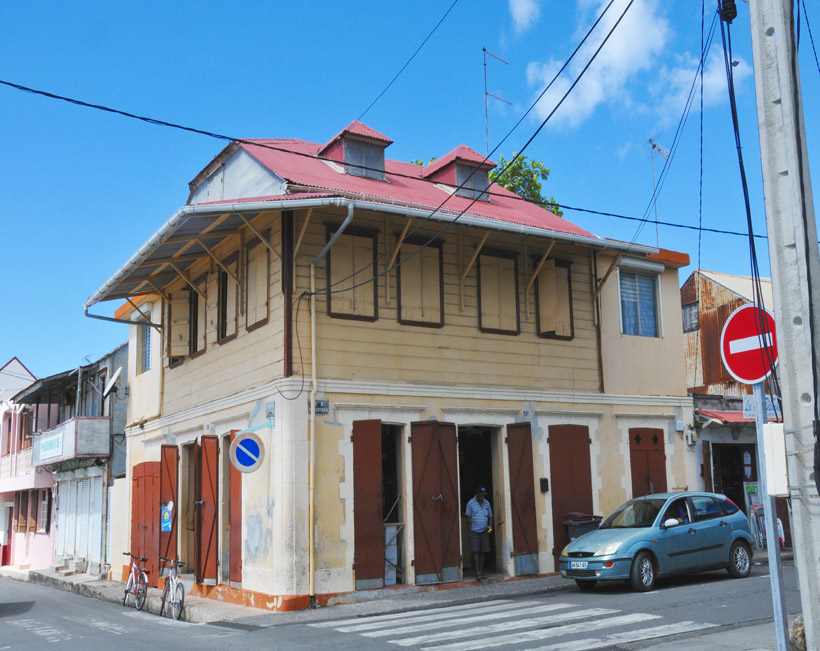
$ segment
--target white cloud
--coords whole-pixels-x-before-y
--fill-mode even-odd
[[[602,49],[599,55],[550,121],[553,126],[577,127],[592,114],[601,103],[629,103],[628,85],[638,74],[652,68],[671,37],[668,20],[659,14],[659,0],[635,0],[633,4]],[[615,0],[594,33],[573,60],[568,69],[537,104],[536,113],[542,120],[553,111],[557,103],[579,74],[628,5],[629,0]],[[546,62],[531,62],[527,69],[528,82],[540,93],[560,67],[561,63],[552,59]],[[576,38],[580,40],[607,4],[607,0],[576,0],[580,17]]]
[[[698,66],[699,59],[689,54],[679,56],[675,66],[664,66],[660,68],[656,82],[649,88],[655,104],[646,108],[649,112],[655,112],[661,116],[663,122],[669,123],[677,120],[682,113],[694,81]],[[703,76],[703,96],[704,108],[722,104],[728,100],[727,82],[723,55],[721,50],[713,48],[707,59]],[[743,58],[735,58],[737,65],[733,67],[733,76],[736,87],[752,75],[752,68]],[[695,84],[692,111],[698,112],[700,100],[698,86]]]
[[[520,34],[532,25],[540,17],[540,4],[541,0],[509,0],[509,7],[515,28],[515,31]]]

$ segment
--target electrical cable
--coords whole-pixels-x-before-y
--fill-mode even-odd
[[[471,199],[467,207],[461,211],[450,221],[426,242],[403,259],[382,271],[373,274],[371,278],[344,288],[340,290],[331,290],[336,286],[353,278],[358,274],[375,265],[375,261],[324,288],[315,291],[314,294],[327,293],[338,293],[344,291],[349,291],[373,282],[389,273],[414,257],[451,228],[479,199],[484,192],[479,192],[478,196]],[[583,77],[635,1],[629,0],[628,4],[576,78],[551,111],[517,153],[499,173],[500,176],[522,155],[574,89]],[[446,200],[435,209],[410,231],[409,235],[416,232],[422,225],[431,219],[438,209],[444,205]],[[479,168],[475,168],[468,178],[458,188],[463,188]],[[604,15],[602,14],[585,37],[584,41]],[[558,78],[559,72],[550,83],[550,85]],[[614,0],[611,0],[605,11],[611,6]],[[488,161],[489,155],[483,159]],[[545,94],[546,88],[541,95]]]
[[[386,86],[379,94],[358,117],[357,122],[361,120],[388,90],[409,65],[447,17],[458,2],[458,0],[454,0],[442,17],[406,62]]]
[[[820,74],[820,61],[818,61],[818,57],[808,16],[805,5],[805,0],[801,0],[801,2],[803,9],[802,15],[806,25],[809,35],[812,50],[814,57],[815,63],[819,74]],[[798,24],[799,26],[799,19]]]
[[[775,335],[769,331],[768,321],[763,311],[766,307],[763,300],[759,269],[754,238],[754,231],[748,186],[743,158],[733,75],[731,34],[730,25],[726,20],[721,20],[721,33],[724,56],[724,63],[727,80],[733,129],[735,141],[747,222],[751,272],[753,287],[754,305],[759,308],[756,313],[758,337],[764,338]],[[768,377],[768,382],[770,389],[770,394],[779,398],[781,394],[780,387],[770,346],[759,347],[763,367],[773,370]],[[720,14],[722,5],[725,0],[718,0]],[[779,407],[775,405],[775,416]],[[778,418],[782,420],[782,414]],[[778,403],[774,400],[773,405]]]
[[[699,65],[700,86],[699,91],[700,108],[699,123],[699,178],[698,225],[697,270],[694,279],[695,283],[696,307],[695,313],[699,316],[700,302],[700,278],[702,243],[702,220],[703,198],[703,100],[703,81],[704,65]],[[705,6],[706,0],[702,0],[701,15],[701,61],[704,62],[705,18]],[[695,359],[700,360],[701,336],[696,336],[696,344]],[[693,387],[698,387],[698,371],[701,365],[696,362],[693,383]]]

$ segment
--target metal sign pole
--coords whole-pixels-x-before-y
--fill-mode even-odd
[[[778,651],[787,651],[789,647],[788,636],[787,615],[783,585],[783,577],[778,530],[776,522],[776,510],[775,497],[768,496],[766,477],[766,469],[763,432],[767,417],[765,386],[765,382],[753,383],[756,413],[756,428],[758,471],[758,488],[764,508],[767,552],[769,565],[771,588],[777,647]]]

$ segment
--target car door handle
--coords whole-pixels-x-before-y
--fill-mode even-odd
[[[692,534],[696,533],[696,530],[693,528],[689,528],[688,531],[688,533]]]
[[[727,526],[727,523],[724,521],[720,521],[719,524],[719,526],[723,527]]]

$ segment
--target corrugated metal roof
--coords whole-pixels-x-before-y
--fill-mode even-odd
[[[495,184],[491,186],[492,201],[476,201],[453,195],[439,185],[425,180],[426,168],[407,163],[385,159],[387,181],[345,174],[342,167],[314,157],[320,149],[320,145],[303,141],[261,139],[240,143],[241,147],[269,170],[292,184],[313,188],[320,192],[330,190],[348,196],[360,197],[390,204],[398,202],[431,211],[441,206],[440,211],[460,212],[488,219],[600,240],[599,237],[535,204],[521,199],[515,194]]]
[[[344,135],[348,134],[371,140],[379,141],[385,143],[385,146],[388,146],[394,142],[387,137],[368,126],[355,120],[332,138],[322,147],[320,151],[324,151],[338,139]]]
[[[755,423],[755,418],[745,418],[742,411],[732,411],[696,409],[696,413],[701,416],[723,424],[750,423]],[[770,418],[769,421],[774,421],[775,419]]]
[[[462,144],[457,147],[441,158],[431,163],[427,166],[423,168],[422,176],[426,178],[431,176],[437,171],[449,164],[455,161],[459,160],[475,164],[488,169],[494,168],[497,164],[483,156],[474,150]]]
[[[700,269],[693,273],[699,273],[716,283],[721,285],[750,302],[754,302],[754,288],[753,279],[749,276],[743,276]],[[774,308],[773,301],[772,284],[770,278],[760,278],[761,289],[764,305],[770,310]]]

